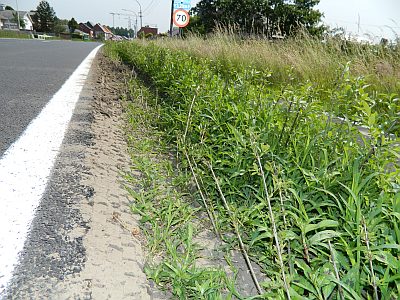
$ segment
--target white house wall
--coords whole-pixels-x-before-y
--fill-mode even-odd
[[[29,18],[27,14],[26,14],[23,19],[25,24],[25,29],[28,30],[33,30],[33,25],[30,18]]]

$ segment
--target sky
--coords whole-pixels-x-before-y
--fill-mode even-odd
[[[128,27],[128,17],[121,14],[131,14],[132,28],[137,18],[133,15],[139,13],[139,2],[143,12],[143,25],[155,25],[159,28],[160,32],[166,32],[169,28],[171,0],[60,0],[47,0],[56,12],[57,17],[64,19],[70,19],[73,17],[79,22],[85,22],[89,20],[95,23],[100,23],[111,26],[113,25],[113,16],[109,13],[118,13],[122,15],[114,15],[114,26]],[[347,32],[360,35],[367,35],[378,38],[383,37],[391,39],[395,38],[395,33],[400,37],[400,0],[321,0],[317,8],[324,13],[323,22],[333,27],[341,27],[345,28]],[[15,8],[18,1],[19,10],[34,10],[40,1],[38,0],[0,0],[0,2]],[[193,7],[199,0],[192,0]],[[124,11],[123,9],[134,11],[134,13]],[[138,18],[138,24],[140,27],[140,21]]]

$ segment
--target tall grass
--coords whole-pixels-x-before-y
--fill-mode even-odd
[[[0,38],[11,38],[26,39],[30,39],[31,37],[31,35],[27,33],[15,31],[7,30],[0,30]]]
[[[184,42],[193,46],[171,40],[152,43],[135,43],[107,44],[108,51],[141,72],[161,94],[159,118],[153,123],[166,132],[170,143],[176,146],[181,167],[189,172],[187,156],[192,161],[202,189],[217,210],[216,219],[225,241],[234,245],[238,243],[230,232],[237,231],[254,261],[258,263],[270,280],[262,283],[263,297],[271,299],[289,298],[298,299],[397,299],[400,295],[400,228],[400,184],[398,136],[388,136],[399,120],[398,95],[378,92],[384,85],[368,85],[369,81],[352,70],[352,64],[339,65],[334,55],[329,59],[332,69],[323,73],[322,60],[318,66],[318,55],[301,55],[299,40],[283,42],[282,50],[278,44],[265,45],[266,41],[244,41],[224,36],[225,40],[219,41],[211,39],[203,42],[196,38]],[[268,60],[254,53],[250,45],[259,45],[258,53],[269,53],[271,59],[276,58],[276,71],[271,66],[263,72],[263,66],[271,65]],[[313,68],[306,63],[315,61],[324,78],[314,77]],[[359,125],[368,129],[368,136],[363,136],[359,131]],[[303,42],[303,52],[307,52],[307,45],[315,42],[308,39]],[[291,54],[295,58],[288,64],[287,59]],[[291,53],[285,45],[292,45]],[[322,44],[313,49],[326,47]],[[268,52],[273,48],[278,53]],[[288,74],[286,66],[291,67]]]
[[[221,29],[213,35],[209,36],[205,42],[203,36],[190,35],[185,39],[167,39],[156,42],[159,46],[190,53],[198,57],[212,59],[221,64],[223,68],[228,66],[241,67],[253,66],[257,70],[271,73],[270,81],[279,84],[292,81],[303,82],[308,80],[313,83],[325,87],[333,87],[338,77],[338,73],[343,66],[350,63],[352,76],[364,76],[382,92],[400,92],[400,46],[365,45],[337,38],[328,38],[323,42],[319,39],[304,34],[291,38],[272,42],[268,40],[259,38],[249,39],[244,39],[236,35],[230,35]]]

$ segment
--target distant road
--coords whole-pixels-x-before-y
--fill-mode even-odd
[[[18,138],[28,125],[39,113],[42,109],[82,61],[99,43],[87,43],[81,42],[59,41],[20,40],[4,39],[0,39],[0,158],[10,145]]]

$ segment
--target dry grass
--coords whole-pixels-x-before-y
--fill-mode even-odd
[[[324,42],[305,35],[290,39],[272,42],[264,39],[254,38],[243,39],[237,36],[220,31],[205,39],[201,36],[191,35],[184,39],[166,39],[155,41],[158,45],[172,49],[186,51],[196,56],[225,62],[229,65],[245,67],[250,65],[264,71],[272,72],[271,80],[274,84],[295,80],[301,82],[310,81],[322,87],[330,87],[336,82],[341,70],[349,61],[352,75],[367,77],[369,82],[373,84],[377,90],[388,93],[400,92],[400,46],[385,47],[378,45],[365,45],[332,38]]]

